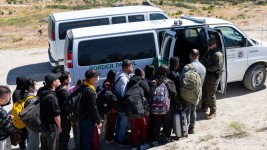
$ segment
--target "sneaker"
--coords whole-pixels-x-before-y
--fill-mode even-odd
[[[215,118],[216,117],[216,113],[212,112],[214,113],[210,113],[207,117],[206,119],[210,120],[211,119]]]
[[[130,150],[137,150],[137,148],[135,147]]]
[[[107,144],[111,144],[114,143],[114,140],[105,140],[106,145]]]
[[[140,150],[145,150],[149,148],[150,146],[150,145],[146,143],[147,144],[144,144],[140,146]]]
[[[157,141],[153,141],[151,145],[154,147],[159,145],[159,144]]]
[[[122,142],[118,142],[118,146],[127,146],[131,144],[132,143],[130,143],[126,141]]]

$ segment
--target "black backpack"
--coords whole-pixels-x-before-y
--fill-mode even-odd
[[[65,107],[64,111],[65,110],[66,110],[67,118],[73,121],[79,121],[83,117],[80,113],[80,103],[85,90],[85,88],[89,88],[83,85],[81,86],[69,96],[67,101],[63,104]]]
[[[45,97],[40,100],[39,98],[33,103],[27,107],[22,110],[19,114],[19,116],[22,121],[26,126],[27,127],[32,131],[37,132],[41,132],[41,128],[40,111],[40,103],[45,100],[48,96],[52,95],[53,94],[49,94],[45,96]]]
[[[146,108],[148,104],[146,98],[144,96],[144,91],[140,84],[142,81],[143,80],[139,81],[135,84],[135,85],[131,87],[126,91],[125,98],[125,102],[127,106],[126,113],[127,116],[131,118],[135,118],[142,117],[146,114]]]
[[[116,94],[115,90],[115,86],[121,78],[123,76],[120,76],[116,81],[111,88],[111,90],[110,91],[102,90],[99,95],[99,100],[103,101],[100,103],[102,103],[100,107],[101,107],[101,108],[104,112],[105,113],[109,111],[112,107],[118,112],[124,112],[124,110],[122,106],[122,104],[123,98],[122,98]]]

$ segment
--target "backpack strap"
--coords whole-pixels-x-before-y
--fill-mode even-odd
[[[31,95],[29,97],[28,95],[26,99],[19,100],[20,103],[24,102],[25,103],[32,98],[36,96]]]
[[[196,71],[195,67],[190,63],[191,64],[188,64],[190,70],[192,70]]]
[[[121,75],[115,82],[113,85],[115,88],[115,86],[122,77]]]

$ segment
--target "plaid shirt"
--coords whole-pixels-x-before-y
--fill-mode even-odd
[[[7,113],[0,105],[0,141],[1,141],[9,137],[9,134],[15,131],[15,129],[12,123],[11,118],[10,120]]]

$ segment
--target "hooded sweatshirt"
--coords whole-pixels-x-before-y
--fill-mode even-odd
[[[58,129],[56,128],[58,128],[54,119],[54,117],[56,117],[60,115],[60,109],[58,104],[58,100],[55,92],[51,90],[51,88],[44,86],[38,90],[37,95],[40,99],[40,118],[42,125],[42,130],[45,131],[53,131]],[[49,95],[49,96],[46,95],[50,94]],[[48,97],[45,97],[46,96]]]

